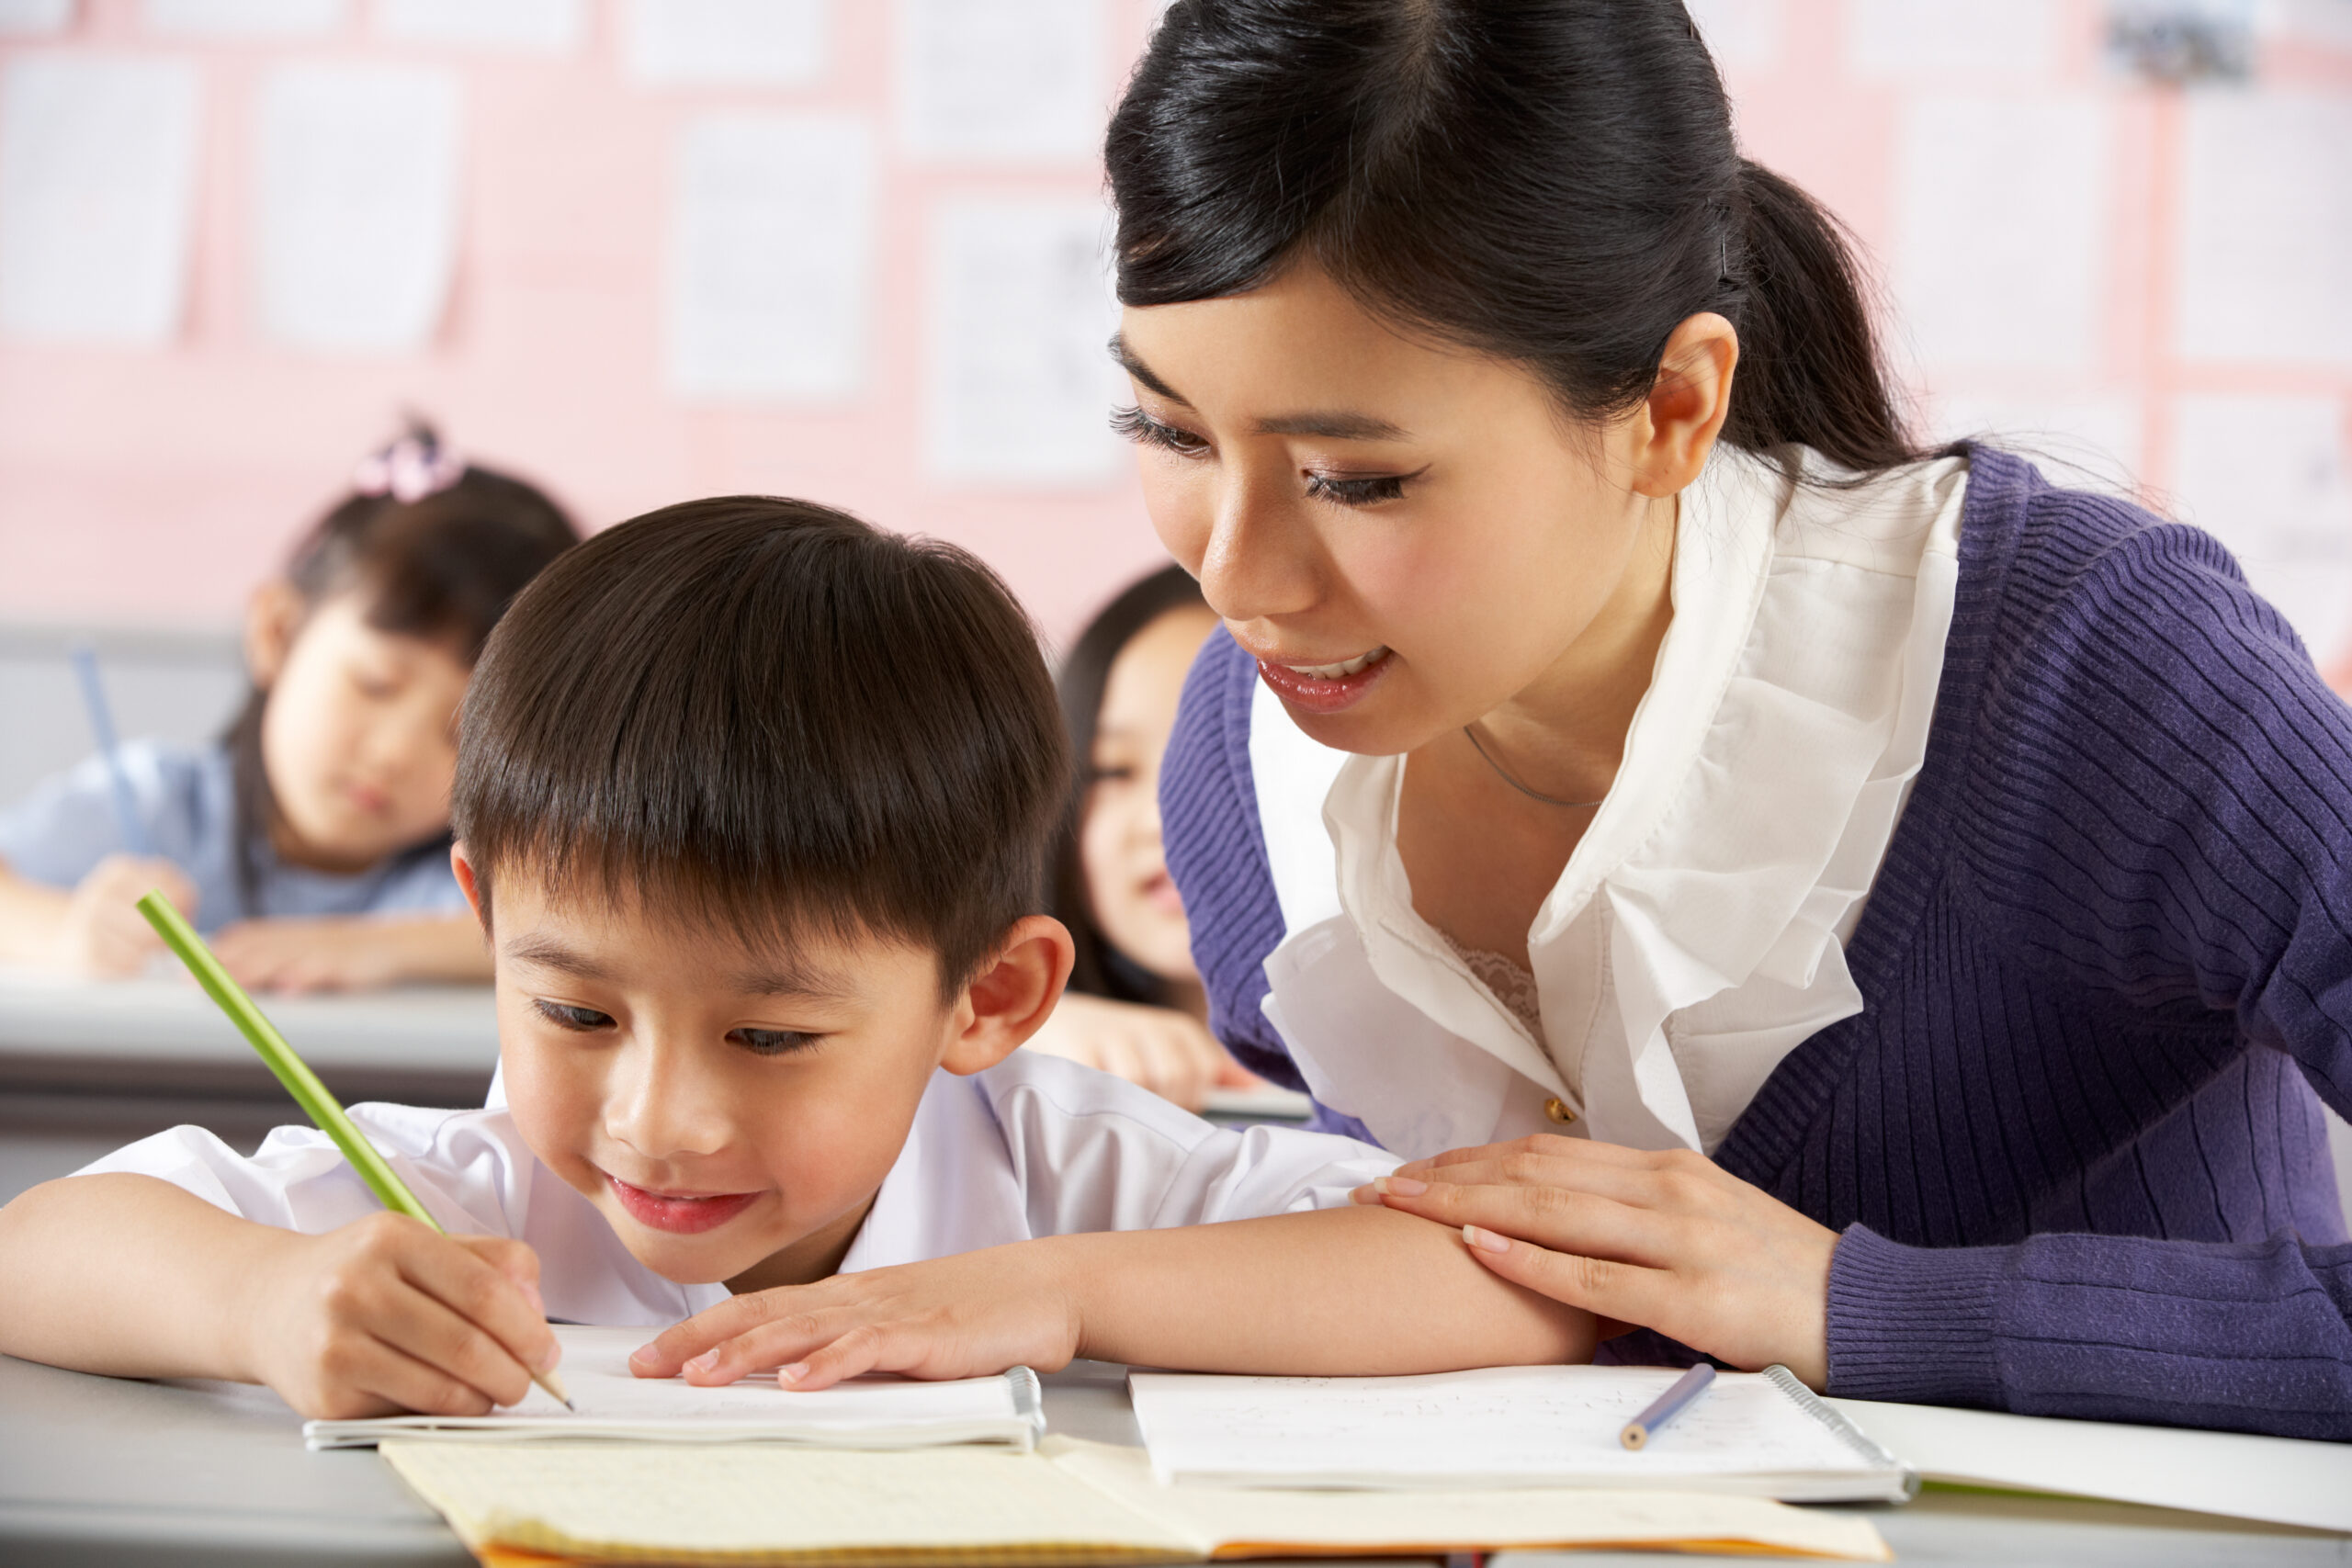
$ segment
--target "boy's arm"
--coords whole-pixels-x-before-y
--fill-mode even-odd
[[[315,1236],[246,1221],[156,1177],[118,1172],[65,1178],[31,1189],[0,1210],[0,1352],[81,1371],[131,1377],[203,1376],[268,1383],[306,1416],[347,1417],[402,1409],[473,1415],[525,1396],[532,1366],[552,1366],[558,1349],[537,1303],[536,1258],[523,1244],[496,1237],[447,1237],[409,1218],[384,1213]]]
[[[1078,1355],[1186,1371],[1313,1375],[1380,1375],[1590,1359],[1597,1328],[1591,1316],[1499,1280],[1467,1255],[1458,1232],[1379,1208],[1350,1207],[1203,1225],[1056,1236],[736,1297],[666,1331],[631,1360],[636,1372],[715,1385],[782,1364],[788,1384],[808,1390],[874,1369],[933,1378],[986,1375],[1022,1364],[1052,1371]]]
[[[373,987],[402,981],[486,982],[492,978],[491,959],[478,922],[469,911],[447,915],[277,918],[248,920],[225,928],[212,940],[216,954],[240,983],[251,988],[299,992]]]

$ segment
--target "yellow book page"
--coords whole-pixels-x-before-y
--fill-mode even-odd
[[[1883,1562],[1893,1556],[1868,1518],[1795,1507],[1761,1498],[1709,1494],[1556,1488],[1387,1491],[1292,1490],[1159,1483],[1145,1450],[1048,1436],[1040,1450],[1049,1460],[1135,1511],[1164,1522],[1173,1536],[1215,1541],[1217,1558],[1365,1551],[1432,1553],[1526,1548],[1706,1550]]]
[[[737,1564],[856,1564],[875,1568],[959,1562],[1010,1568],[1072,1562],[1145,1563],[1198,1561],[1206,1551],[1033,1455],[966,1449],[845,1452],[767,1444],[516,1443],[487,1445],[421,1439],[385,1441],[379,1451],[477,1553],[519,1551],[579,1562]]]

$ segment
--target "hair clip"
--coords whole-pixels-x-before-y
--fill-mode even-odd
[[[461,457],[430,435],[412,433],[398,439],[386,448],[365,458],[356,467],[351,482],[357,494],[372,497],[390,496],[403,503],[412,503],[454,486],[463,476],[468,466]]]

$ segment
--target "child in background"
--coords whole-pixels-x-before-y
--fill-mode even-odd
[[[1190,1109],[1198,1109],[1209,1089],[1256,1084],[1207,1030],[1205,996],[1192,959],[1185,912],[1165,863],[1158,802],[1159,767],[1193,657],[1218,622],[1188,573],[1172,564],[1129,585],[1101,610],[1075,641],[1057,681],[1077,770],[1074,810],[1057,853],[1053,911],[1072,932],[1077,957],[1068,996],[1028,1048],[1071,1059],[1136,1082]]]
[[[1292,1129],[1217,1130],[1125,1081],[1017,1048],[1053,1009],[1072,962],[1069,935],[1043,908],[1047,854],[1066,795],[1066,741],[1031,628],[1001,583],[960,550],[893,537],[826,508],[762,497],[676,506],[605,532],[551,567],[494,633],[465,708],[453,858],[493,951],[507,1106],[457,1111],[363,1104],[351,1112],[451,1235],[383,1211],[322,1133],[280,1128],[248,1159],[196,1127],[160,1134],[0,1209],[0,1351],[95,1372],[259,1380],[307,1414],[473,1413],[516,1401],[559,1354],[546,1320],[672,1327],[634,1359],[639,1374],[721,1384],[764,1367],[808,1389],[874,1368],[943,1377],[1061,1365],[1077,1354],[1231,1371],[1380,1373],[1589,1355],[1591,1320],[1496,1279],[1449,1229],[1347,1198],[1393,1163],[1363,1144]]]
[[[0,961],[96,976],[136,974],[161,945],[132,901],[157,886],[207,934],[225,964],[245,986],[293,990],[371,986],[409,978],[487,979],[489,964],[448,865],[448,810],[458,704],[488,633],[514,594],[579,536],[564,512],[533,486],[463,461],[421,424],[360,466],[352,491],[300,543],[285,573],[252,597],[243,635],[253,690],[220,741],[195,749],[132,741],[117,752],[153,859],[127,853],[105,758],[91,758],[0,814]]]

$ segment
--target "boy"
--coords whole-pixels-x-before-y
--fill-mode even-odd
[[[1119,1079],[1015,1050],[1051,1011],[1072,963],[1069,933],[1036,910],[1069,770],[1053,690],[1020,610],[987,570],[952,547],[900,539],[808,503],[738,497],[675,506],[613,529],[566,555],[517,600],[486,649],[463,713],[452,862],[492,948],[506,1105],[465,1112],[363,1106],[354,1115],[452,1235],[382,1213],[322,1135],[282,1128],[249,1160],[192,1127],[151,1137],[0,1210],[0,1350],[96,1372],[258,1380],[308,1416],[479,1411],[515,1401],[558,1354],[546,1319],[675,1326],[638,1355],[639,1372],[714,1383],[780,1363],[786,1384],[813,1388],[874,1367],[944,1377],[1094,1356],[1206,1370],[1373,1373],[1588,1355],[1590,1320],[1489,1275],[1446,1229],[1345,1197],[1394,1163],[1364,1145],[1289,1130],[1218,1131]]]

